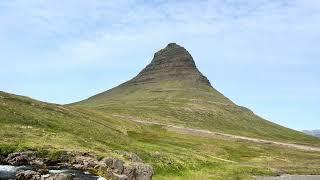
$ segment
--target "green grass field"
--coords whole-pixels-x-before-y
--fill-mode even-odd
[[[257,144],[247,141],[217,139],[174,133],[159,125],[142,125],[120,117],[127,116],[149,120],[160,120],[167,123],[172,123],[238,134],[284,141],[310,145],[319,146],[320,140],[270,123],[267,127],[262,128],[254,127],[260,125],[265,126],[267,122],[257,120],[253,126],[254,130],[245,132],[245,126],[228,126],[236,119],[225,120],[228,125],[218,124],[218,120],[212,118],[215,125],[206,124],[210,117],[205,113],[212,112],[205,110],[203,114],[200,109],[195,108],[191,111],[184,109],[185,102],[161,103],[156,101],[142,102],[130,102],[120,105],[112,101],[108,104],[99,105],[89,104],[90,108],[83,106],[64,106],[40,102],[28,98],[0,92],[0,152],[4,154],[15,151],[20,151],[30,149],[42,152],[53,153],[65,150],[74,151],[92,152],[100,156],[119,156],[115,151],[122,150],[135,153],[155,169],[154,179],[250,179],[254,176],[261,175],[275,175],[280,172],[285,172],[291,174],[320,174],[320,152],[310,152],[276,146],[271,144]],[[245,109],[246,113],[239,112],[239,119],[246,116],[249,111]],[[271,132],[262,132],[263,128],[270,128]],[[227,114],[230,109],[220,112]],[[216,105],[206,107],[209,109],[214,108]],[[172,111],[175,107],[178,110]],[[194,122],[189,121],[194,118]]]
[[[306,135],[301,132],[295,131],[273,123],[262,118],[256,115],[249,109],[237,105],[217,91],[211,87],[205,84],[195,84],[188,81],[160,81],[155,83],[151,83],[134,85],[129,85],[125,84],[105,92],[92,97],[86,100],[70,105],[73,107],[98,111],[109,117],[114,117],[114,115],[120,115],[146,121],[158,122],[177,125],[187,127],[196,128],[237,135],[247,136],[293,143],[306,144],[320,147],[320,143],[318,138],[311,137]]]

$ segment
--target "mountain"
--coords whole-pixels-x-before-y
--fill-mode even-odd
[[[151,83],[158,83],[164,81],[172,81],[174,80],[178,81],[182,81],[190,83],[194,86],[202,85],[211,86],[209,80],[198,70],[194,61],[192,57],[186,49],[174,43],[169,43],[167,47],[155,53],[154,57],[151,63],[145,68],[134,78],[125,84],[131,85],[135,85]]]
[[[192,57],[186,49],[176,44],[171,44],[156,53],[150,64],[131,80],[112,89],[76,103],[67,105],[62,105],[43,102],[27,97],[4,92],[0,92],[0,165],[10,152],[35,151],[40,158],[49,158],[49,163],[58,162],[59,158],[65,159],[65,154],[71,155],[75,152],[85,155],[84,160],[88,160],[88,153],[95,155],[96,159],[115,158],[124,161],[126,167],[130,164],[140,163],[152,165],[155,173],[153,179],[251,179],[255,176],[272,176],[282,174],[320,174],[319,163],[320,139],[272,123],[261,118],[248,109],[237,105],[215,89],[204,75],[198,70]],[[149,173],[143,168],[126,169],[126,173],[133,175]],[[110,169],[97,169],[85,169],[100,175],[110,174]],[[112,166],[120,167],[112,171],[118,173],[122,166],[121,161],[112,161]],[[84,164],[92,165],[92,161],[88,161]]]
[[[182,100],[188,98],[195,101],[198,99],[203,99],[208,97],[215,102],[225,104],[234,104],[211,86],[209,80],[198,70],[192,57],[186,49],[174,43],[170,43],[163,49],[155,53],[152,62],[143,69],[137,76],[115,88],[94,96],[84,101],[77,103],[77,105],[96,104],[104,104],[110,101],[148,101],[156,99],[165,100],[175,99]]]
[[[87,108],[99,111],[110,116],[121,116],[125,119],[132,118],[140,120],[178,125],[209,130],[237,135],[241,135],[253,137],[262,137],[268,139],[276,139],[286,141],[294,141],[299,140],[307,142],[308,138],[301,133],[278,125],[268,121],[256,115],[250,110],[236,104],[212,87],[208,79],[199,71],[193,58],[185,48],[174,43],[170,43],[164,48],[155,53],[151,63],[144,68],[136,77],[110,90],[101,93],[79,102],[70,106]]]
[[[320,130],[303,130],[302,132],[306,134],[318,137],[320,137]]]

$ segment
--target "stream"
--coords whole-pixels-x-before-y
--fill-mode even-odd
[[[72,174],[74,178],[74,180],[105,180],[105,178],[93,175],[87,172],[83,172],[83,171],[66,168],[60,169],[58,170],[53,167],[49,167],[49,173],[52,174],[61,174],[59,173],[66,174]],[[30,166],[18,166],[18,167],[6,165],[0,165],[0,180],[15,180],[15,176],[17,171],[22,170],[32,170],[32,167]]]

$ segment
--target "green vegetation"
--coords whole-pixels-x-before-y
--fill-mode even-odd
[[[157,103],[160,108],[152,107],[152,103],[142,102],[133,107],[130,103],[123,105],[122,110],[115,102],[99,107],[91,108],[72,106],[64,106],[40,102],[28,98],[0,92],[0,153],[5,154],[15,151],[19,151],[31,149],[36,150],[40,153],[49,154],[54,158],[61,151],[89,151],[101,156],[120,156],[114,151],[121,150],[135,153],[145,161],[153,166],[156,172],[155,179],[248,179],[257,175],[274,175],[280,172],[307,174],[320,174],[320,156],[318,152],[309,152],[280,147],[269,144],[257,144],[247,141],[218,139],[179,134],[169,131],[159,125],[144,125],[133,122],[123,117],[145,118],[147,120],[155,120],[159,118],[169,123],[182,123],[183,118],[171,120],[170,117],[183,117],[181,114],[189,111],[168,112],[174,106]],[[297,137],[297,143],[310,143],[319,144],[319,140],[299,134],[293,131],[291,132],[295,137],[285,139],[288,134],[280,138],[292,142]],[[199,114],[188,113],[185,117],[191,116],[195,118]],[[147,117],[155,116],[156,118],[152,119]],[[183,108],[180,105],[175,107]],[[114,108],[110,107],[114,103]],[[198,127],[202,127],[199,122]]]
[[[91,109],[99,112],[111,117],[119,115],[125,118],[131,118],[139,120],[157,122],[182,126],[187,127],[203,129],[219,132],[245,136],[254,137],[272,140],[277,140],[290,143],[307,144],[320,147],[320,142],[318,138],[314,138],[297,131],[283,127],[268,121],[261,118],[245,107],[238,106],[213,88],[205,84],[192,83],[187,80],[171,81],[169,80],[161,81],[154,83],[134,84],[126,83],[106,92],[99,94],[88,99],[72,105],[73,106],[85,109]]]

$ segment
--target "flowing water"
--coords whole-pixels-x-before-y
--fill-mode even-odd
[[[51,170],[49,166],[49,173],[52,174],[57,174],[61,173],[66,174],[72,174],[75,180],[105,180],[105,178],[97,176],[95,176],[87,172],[83,172],[78,170],[75,170],[66,168],[58,170],[53,168]],[[6,165],[0,165],[0,180],[15,180],[15,176],[17,171],[22,170],[32,170],[32,167],[30,166],[18,166],[18,167]]]

